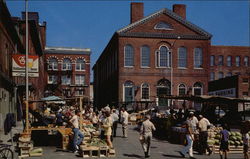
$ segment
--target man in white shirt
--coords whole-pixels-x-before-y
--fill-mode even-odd
[[[198,124],[199,130],[199,140],[200,144],[199,149],[200,147],[200,152],[198,153],[202,154],[206,152],[206,150],[207,150],[209,154],[209,156],[212,152],[209,147],[207,142],[208,136],[208,127],[210,126],[210,122],[207,120],[209,119],[207,119],[201,115],[199,115],[199,119],[200,119]]]
[[[129,115],[125,109],[125,108],[120,109],[122,110],[122,121],[121,119],[122,123],[123,137],[126,138],[127,138],[127,131],[128,121],[128,117]]]
[[[78,153],[79,149],[79,145],[81,144],[84,137],[84,135],[80,132],[79,127],[79,118],[80,112],[79,110],[75,110],[75,114],[70,120],[71,124],[72,122],[74,135],[73,144],[74,152],[77,153]]]
[[[112,112],[111,116],[113,121],[112,129],[113,137],[116,137],[116,132],[119,118],[117,114],[116,113],[116,109],[113,109]]]

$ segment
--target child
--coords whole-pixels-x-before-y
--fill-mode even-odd
[[[224,152],[225,159],[227,159],[227,153],[229,150],[229,146],[228,142],[229,138],[229,129],[227,125],[225,124],[223,126],[223,130],[219,133],[221,134],[220,147],[220,159],[223,159],[223,154]]]
[[[244,159],[249,159],[248,153],[249,143],[249,135],[247,131],[247,129],[246,131],[243,127],[241,130],[243,143],[243,147]]]

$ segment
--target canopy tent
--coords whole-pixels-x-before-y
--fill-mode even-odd
[[[47,103],[64,104],[67,102],[64,102],[66,101],[61,98],[57,96],[47,96],[49,97],[41,98],[41,100]]]

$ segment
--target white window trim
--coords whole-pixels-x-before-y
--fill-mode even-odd
[[[150,101],[150,85],[147,83],[142,83],[141,86],[141,101]],[[149,98],[147,99],[143,99],[142,96],[142,85],[144,84],[148,84],[149,93],[148,91],[149,95]]]
[[[87,64],[85,59],[81,58],[79,58],[76,60],[75,67],[75,71],[82,72],[86,71],[86,64]],[[85,65],[84,69],[77,69],[77,63],[78,65],[77,60],[80,59],[84,61],[83,65],[84,64]]]
[[[124,59],[123,57],[124,65],[123,63],[124,67],[129,68],[133,68],[135,64],[135,60],[134,57],[135,59],[134,55],[135,57],[135,52],[134,47],[130,44],[126,44],[123,49],[123,51]],[[130,45],[133,49],[133,66],[126,66],[125,63],[125,49],[126,45]]]
[[[194,69],[204,69],[203,66],[204,65],[203,60],[203,49],[200,47],[195,47],[193,50],[193,63]],[[202,50],[202,63],[201,67],[196,67],[195,64],[195,49],[198,48]]]
[[[201,85],[202,87],[194,87],[194,83],[195,84],[194,82],[192,89],[192,95],[194,95],[194,89],[197,88],[201,88],[201,95],[203,95],[203,86],[202,82]]]
[[[126,81],[122,84],[123,88],[123,102],[125,102],[125,85]],[[135,99],[135,95],[133,98]],[[133,84],[133,86],[134,86],[134,85]]]
[[[180,83],[177,87],[177,94],[179,97],[179,87],[180,85],[184,85],[185,87],[185,95],[187,92],[187,87],[184,83]]]
[[[159,46],[158,50],[155,51],[155,56],[156,56],[155,60],[156,64],[155,63],[157,69],[158,68],[171,68],[173,64],[171,62],[171,67],[170,64],[170,57],[172,61],[172,56],[170,56],[170,53],[172,55],[172,51],[170,51],[169,47],[166,45],[160,45],[160,47]],[[166,47],[168,50],[167,57],[168,55],[167,66],[160,66],[160,56],[159,58],[160,54],[160,49],[162,47]]]
[[[85,75],[75,75],[75,85],[76,85],[85,85]],[[78,82],[77,84],[77,78],[76,77],[79,76],[83,76],[83,82],[83,84],[81,84],[82,83],[80,82],[81,83],[79,84]],[[82,81],[82,79],[81,81],[80,79],[81,82]]]
[[[48,78],[48,82],[47,83],[49,84],[57,84],[57,78],[55,82],[55,83],[52,81],[54,80],[50,81],[49,78],[51,76],[56,76],[58,78],[56,75],[49,75],[47,76]]]

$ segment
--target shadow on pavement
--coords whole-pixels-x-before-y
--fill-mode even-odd
[[[134,158],[143,158],[143,156],[140,156],[136,154],[123,154],[123,156]]]
[[[183,158],[179,155],[173,155],[161,154],[165,157],[178,158]]]

